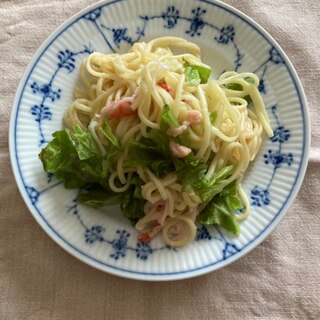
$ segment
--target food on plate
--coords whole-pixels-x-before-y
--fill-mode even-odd
[[[249,216],[250,204],[241,186],[241,181],[250,162],[254,160],[260,148],[264,131],[269,137],[273,135],[263,101],[258,91],[259,79],[254,73],[225,72],[216,79],[211,79],[212,69],[201,61],[199,46],[177,37],[161,37],[148,42],[135,43],[127,54],[109,54],[94,52],[87,57],[80,67],[80,78],[74,93],[74,99],[64,114],[65,129],[55,132],[52,140],[41,152],[39,156],[46,172],[51,173],[57,178],[63,180],[66,188],[79,188],[78,202],[89,206],[98,207],[115,204],[120,204],[124,217],[130,220],[140,234],[138,238],[140,242],[148,242],[159,233],[170,247],[181,247],[194,240],[198,225],[218,225],[235,234],[240,234],[239,221]],[[179,53],[174,53],[174,48],[178,49]]]

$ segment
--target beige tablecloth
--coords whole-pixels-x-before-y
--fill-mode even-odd
[[[24,204],[14,180],[9,160],[8,139],[9,116],[16,89],[26,66],[37,49],[48,35],[69,17],[95,1],[90,0],[0,0],[0,53],[1,61],[0,84],[1,135],[0,144],[0,198],[0,319],[135,319],[316,319],[320,319],[320,167],[320,75],[320,22],[320,2],[316,0],[258,0],[226,1],[250,16],[265,28],[278,42],[289,56],[302,81],[309,104],[312,128],[312,145],[309,164],[305,180],[296,200],[286,216],[266,240],[243,258],[225,268],[200,277],[182,281],[158,283],[133,281],[117,277],[95,270],[74,258],[54,243],[38,225]]]

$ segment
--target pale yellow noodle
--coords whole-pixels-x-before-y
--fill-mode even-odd
[[[261,146],[263,131],[269,136],[273,134],[262,98],[258,91],[259,79],[255,74],[230,71],[221,74],[217,80],[209,80],[208,83],[195,86],[190,85],[184,71],[185,62],[209,68],[200,60],[200,50],[198,46],[181,38],[171,37],[161,37],[146,43],[135,43],[129,53],[121,55],[117,54],[92,53],[80,66],[80,82],[75,91],[75,99],[64,115],[64,123],[69,128],[77,124],[91,132],[103,155],[107,155],[109,142],[99,129],[106,119],[107,110],[122,99],[132,99],[130,107],[134,114],[110,120],[110,125],[119,142],[119,150],[114,164],[110,166],[109,186],[112,191],[118,193],[128,190],[131,185],[131,179],[135,174],[141,181],[141,195],[147,204],[145,209],[151,207],[150,211],[144,212],[159,219],[158,204],[165,203],[161,224],[162,234],[166,243],[174,247],[184,246],[195,238],[195,217],[207,206],[194,191],[186,191],[174,171],[159,177],[148,167],[129,168],[125,165],[128,154],[128,144],[133,141],[137,141],[142,137],[148,138],[150,130],[160,130],[160,124],[164,106],[167,105],[180,124],[185,123],[189,142],[187,147],[191,148],[196,157],[207,165],[206,178],[210,179],[219,169],[231,164],[235,164],[235,171],[223,182],[226,186],[235,180],[239,195],[244,206],[244,211],[235,217],[239,220],[244,220],[250,213],[250,203],[242,188],[240,181],[250,162],[255,159]],[[186,123],[189,110],[201,112],[201,121],[196,123]],[[139,230],[149,227],[143,221],[153,221],[151,216],[144,220],[140,219]],[[177,47],[185,53],[174,54],[170,49]],[[252,111],[248,106],[247,97],[251,98],[253,107]],[[171,88],[167,91],[160,83],[164,82]],[[235,90],[231,89],[235,84],[239,87]]]

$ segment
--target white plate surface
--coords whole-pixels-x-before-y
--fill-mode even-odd
[[[222,267],[236,260],[251,250],[269,234],[291,205],[301,185],[307,165],[310,136],[308,110],[300,82],[288,58],[275,41],[256,23],[242,13],[227,5],[217,1],[195,1],[118,0],[100,2],[82,11],[70,19],[48,38],[35,55],[22,78],[13,107],[9,134],[12,165],[18,186],[29,209],[42,228],[61,246],[76,257],[94,267],[119,276],[144,280],[170,280],[194,277]],[[212,66],[215,76],[226,70],[248,71],[255,72],[261,79],[259,89],[264,99],[275,135],[272,139],[264,138],[261,152],[245,176],[243,186],[252,204],[252,212],[248,219],[241,224],[241,236],[235,237],[217,228],[199,228],[195,241],[185,248],[174,250],[167,248],[159,237],[148,244],[137,243],[137,233],[121,215],[118,207],[97,210],[78,205],[75,201],[77,190],[65,190],[60,182],[45,173],[37,155],[51,138],[51,133],[62,128],[62,116],[67,106],[71,101],[74,86],[77,80],[80,62],[92,51],[113,52],[126,52],[135,41],[146,41],[163,35],[180,36],[201,46],[204,62]]]

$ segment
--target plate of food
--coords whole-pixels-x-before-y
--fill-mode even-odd
[[[21,194],[32,215],[51,238],[72,255],[93,267],[118,276],[142,280],[174,280],[193,277],[221,268],[245,255],[268,236],[292,204],[302,183],[307,164],[310,139],[309,118],[305,96],[299,79],[287,56],[273,38],[254,21],[234,8],[219,1],[174,1],[121,0],[99,2],[73,16],[55,31],[41,46],[27,68],[18,88],[12,111],[9,136],[12,167]]]

